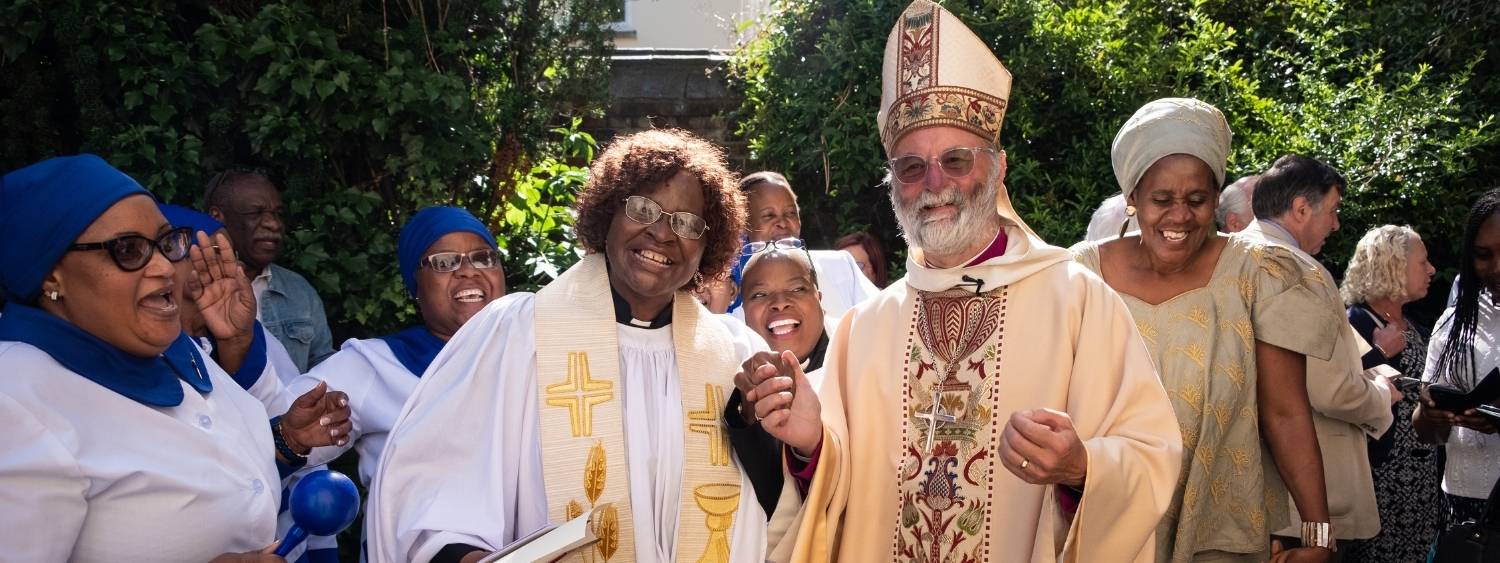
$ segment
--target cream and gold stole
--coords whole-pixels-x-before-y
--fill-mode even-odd
[[[536,360],[542,459],[550,520],[563,523],[592,507],[609,504],[596,519],[595,533],[601,540],[590,548],[570,554],[564,561],[635,561],[630,497],[616,324],[604,256],[591,253],[535,296]],[[740,501],[741,476],[730,456],[730,445],[720,417],[742,359],[736,358],[733,337],[726,327],[700,314],[704,311],[690,295],[679,291],[673,301],[672,335],[682,397],[684,435],[679,528],[676,552],[679,561],[729,562],[732,522]]]

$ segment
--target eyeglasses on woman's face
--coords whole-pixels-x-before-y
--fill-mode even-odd
[[[817,274],[813,263],[811,254],[802,238],[788,237],[782,239],[767,241],[757,241],[748,243],[742,246],[741,255],[748,257],[763,252],[788,251],[801,250],[807,261],[814,284],[817,284]]]
[[[476,269],[493,269],[498,267],[500,260],[498,252],[492,249],[482,249],[465,253],[457,252],[441,252],[428,255],[421,260],[419,267],[427,268],[435,272],[444,273],[458,271],[464,261],[468,261],[470,265]]]
[[[191,239],[191,227],[179,227],[168,231],[155,240],[141,235],[126,235],[99,242],[73,244],[67,248],[71,251],[106,250],[119,269],[127,272],[133,272],[144,268],[149,262],[155,252],[159,251],[171,262],[178,262],[187,257]]]
[[[742,247],[742,255],[749,255],[772,250],[791,250],[806,249],[805,241],[799,238],[790,237],[782,239],[767,241],[757,241],[746,244]]]
[[[999,154],[995,149],[979,147],[956,147],[947,150],[934,157],[925,157],[913,154],[905,155],[888,160],[887,164],[892,177],[903,183],[917,183],[925,178],[929,169],[929,163],[935,160],[945,175],[951,178],[962,178],[968,176],[972,171],[979,153]]]
[[[708,228],[707,222],[700,216],[687,212],[665,212],[657,202],[644,196],[635,195],[624,199],[624,209],[626,217],[635,222],[644,225],[652,225],[665,216],[670,217],[669,225],[672,231],[681,238],[695,240],[700,239]]]

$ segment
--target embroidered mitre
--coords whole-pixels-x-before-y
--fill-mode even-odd
[[[963,128],[997,144],[1010,93],[1011,75],[986,44],[949,11],[928,0],[915,0],[903,13],[888,37],[883,60],[881,109],[877,117],[882,141],[888,152],[903,134],[919,128],[943,125]]]

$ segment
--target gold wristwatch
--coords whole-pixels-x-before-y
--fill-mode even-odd
[[[1301,541],[1303,547],[1315,547],[1327,549],[1336,552],[1336,542],[1332,534],[1331,523],[1325,522],[1303,522],[1301,525]]]

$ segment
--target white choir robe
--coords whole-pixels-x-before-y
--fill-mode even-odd
[[[272,335],[260,327],[266,346],[267,362],[262,372],[246,390],[263,404],[269,417],[281,416],[288,410],[292,402],[311,387],[295,393],[285,385],[299,376],[296,365],[283,345]],[[305,541],[291,550],[284,559],[290,562],[296,562],[310,549],[337,549],[337,539],[332,536],[308,536]],[[282,497],[286,497],[301,478],[313,472],[328,469],[324,464],[309,464],[281,481],[280,485]],[[288,508],[278,512],[276,535],[278,539],[285,538],[294,523]],[[213,341],[205,336],[193,339],[204,355],[213,354]],[[320,459],[332,461],[341,450],[324,451],[320,448],[309,455],[310,459],[326,454]]]
[[[206,397],[179,379],[186,397],[175,407],[151,407],[118,394],[61,366],[49,355],[28,344],[6,341],[0,344],[0,460],[0,534],[0,562],[110,562],[123,561],[204,562],[224,553],[262,550],[275,540],[276,513],[280,502],[280,489],[268,419],[264,406],[244,390],[209,357],[203,359],[213,390]]]
[[[841,250],[810,250],[809,254],[816,274],[818,287],[822,295],[821,303],[825,316],[834,322],[828,325],[830,331],[847,311],[879,293],[879,289],[864,275],[853,255]],[[729,313],[738,319],[744,321],[744,307],[742,306]]]
[[[288,384],[288,389],[295,396],[306,392],[321,382],[326,382],[331,390],[342,391],[348,395],[351,409],[349,441],[344,447],[332,446],[317,448],[316,457],[332,459],[353,447],[359,454],[359,479],[367,486],[372,482],[383,448],[401,410],[417,386],[420,374],[414,374],[401,363],[384,340],[376,338],[364,340],[350,339],[343,344],[339,351]]]
[[[539,440],[533,293],[515,293],[490,304],[461,328],[430,366],[396,424],[383,455],[367,507],[366,536],[372,562],[427,561],[447,544],[466,544],[494,551],[550,523]],[[617,325],[625,432],[636,562],[665,563],[675,561],[683,438],[682,408],[670,326],[652,330]],[[747,476],[741,471],[741,497],[730,542],[732,562],[764,562],[766,518]],[[705,316],[701,322],[722,322],[735,337],[737,356],[746,357],[767,347],[749,328],[724,316]]]
[[[863,273],[853,255],[841,250],[813,250],[808,252],[812,259],[819,288],[823,295],[822,303],[825,314],[837,321],[850,309],[879,293],[879,289]]]

